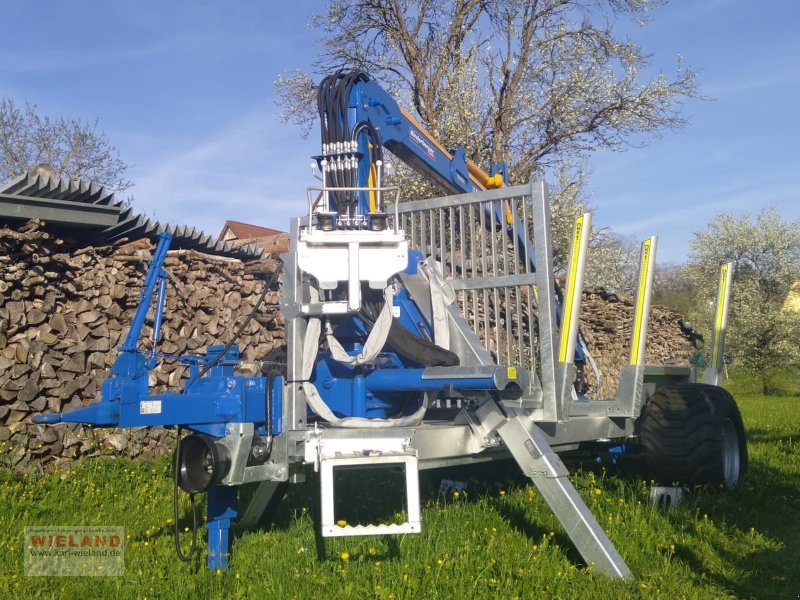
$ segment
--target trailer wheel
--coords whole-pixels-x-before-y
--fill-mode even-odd
[[[727,391],[719,387],[701,384],[684,384],[660,388],[645,405],[641,419],[640,436],[641,451],[647,475],[663,485],[681,484],[688,485],[724,485],[729,489],[734,489],[740,484],[747,468],[748,457],[743,422],[735,400]]]

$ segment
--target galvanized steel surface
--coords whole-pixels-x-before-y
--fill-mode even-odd
[[[500,365],[521,367],[529,371],[535,369],[534,345],[536,310],[534,290],[537,280],[531,265],[530,249],[519,240],[531,240],[533,231],[532,197],[530,185],[484,192],[402,203],[398,209],[401,227],[409,238],[410,246],[441,262],[445,282],[452,286],[461,313]],[[506,210],[511,218],[506,220]]]

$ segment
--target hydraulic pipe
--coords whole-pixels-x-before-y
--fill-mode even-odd
[[[136,348],[153,296],[154,290],[172,240],[172,234],[164,232],[159,235],[159,241],[153,258],[146,276],[139,303],[130,328],[123,344],[119,352],[135,352]]]

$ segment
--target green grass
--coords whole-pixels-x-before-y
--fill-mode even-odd
[[[537,492],[509,467],[474,472],[468,495],[441,502],[436,495],[442,472],[423,473],[423,533],[417,536],[328,539],[319,560],[311,514],[315,489],[310,483],[293,487],[270,528],[236,533],[229,570],[211,573],[205,569],[205,529],[199,531],[200,553],[189,565],[175,557],[171,528],[171,471],[166,458],[152,463],[103,458],[79,462],[69,473],[19,478],[2,469],[0,477],[0,597],[35,598],[69,597],[152,598],[453,598],[728,598],[732,597],[791,598],[800,594],[800,471],[800,398],[795,396],[763,397],[744,379],[731,384],[739,402],[749,434],[750,470],[742,488],[732,493],[695,489],[678,508],[663,513],[650,508],[647,483],[593,465],[569,464],[578,470],[572,480],[636,576],[630,581],[611,581],[587,568]],[[120,525],[126,527],[125,575],[121,577],[27,577],[22,574],[24,525]],[[374,485],[353,493],[368,504],[382,504],[388,488]]]

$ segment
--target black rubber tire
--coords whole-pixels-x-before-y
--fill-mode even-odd
[[[715,386],[700,384],[682,384],[662,387],[650,398],[643,410],[640,426],[640,445],[646,476],[663,485],[724,485],[731,490],[739,486],[747,470],[748,458],[744,425],[736,402],[726,390]]]

